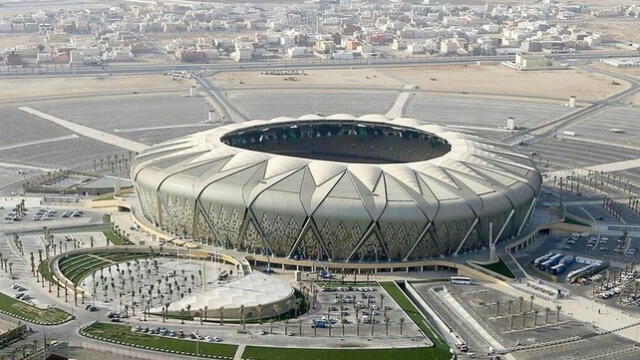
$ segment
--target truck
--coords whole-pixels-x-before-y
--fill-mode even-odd
[[[563,264],[567,266],[568,267],[574,264],[575,262],[575,257],[571,255],[566,255],[568,256],[564,256],[559,262],[559,264]]]
[[[546,254],[535,259],[533,262],[534,265],[537,266],[542,262],[543,262],[547,260],[556,253],[553,252],[550,252]]]
[[[549,272],[554,275],[557,275],[562,273],[566,270],[567,266],[567,265],[561,263],[556,265],[555,265],[550,268]]]
[[[552,257],[545,261],[540,264],[539,267],[541,270],[545,271],[558,263],[563,256],[563,255],[558,253],[558,254],[553,255]]]

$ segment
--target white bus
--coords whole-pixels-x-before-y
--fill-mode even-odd
[[[468,285],[472,284],[472,280],[470,277],[458,276],[451,276],[450,279],[450,283],[453,284],[459,284]]]

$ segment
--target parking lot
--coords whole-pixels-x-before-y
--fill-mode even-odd
[[[387,327],[389,337],[399,337],[402,328],[402,337],[414,336],[418,339],[423,339],[422,334],[395,302],[380,287],[371,285],[354,287],[346,286],[336,286],[326,287],[318,292],[315,308],[301,318],[309,329],[305,331],[314,333],[318,336],[329,336],[330,332],[332,336],[360,336],[374,336],[387,337]]]
[[[51,220],[55,220],[79,218],[85,216],[84,211],[76,209],[60,210],[49,208],[39,208],[29,211],[23,212],[16,212],[14,209],[4,213],[3,220],[7,223],[12,223],[25,221],[39,222],[43,222]],[[2,209],[6,211],[8,209]]]

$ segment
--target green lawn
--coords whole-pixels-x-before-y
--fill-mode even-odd
[[[424,347],[418,348],[385,349],[300,349],[276,348],[253,346],[247,346],[242,356],[244,359],[269,360],[365,360],[419,360],[450,359],[450,355],[447,352],[442,354],[434,352],[434,348],[428,348]]]
[[[151,348],[155,350],[184,352],[193,356],[197,354],[202,355],[208,355],[233,357],[237,349],[236,345],[212,343],[152,335],[133,332],[129,325],[124,325],[105,323],[96,323],[89,326],[82,331],[83,334],[93,335],[98,337],[105,338],[111,341],[118,341],[123,342],[127,345],[137,345]]]
[[[24,317],[32,321],[38,321],[47,324],[55,324],[66,320],[71,315],[61,310],[53,307],[42,309],[32,306],[0,292],[0,309],[5,311],[10,314],[19,317]]]
[[[498,262],[486,265],[478,264],[479,265],[492,271],[507,277],[510,278],[515,278],[515,276],[512,272],[507,266],[502,259],[498,259],[500,260]]]
[[[114,245],[128,245],[132,243],[128,241],[119,236],[112,230],[104,230],[103,233],[110,243]]]
[[[61,260],[58,265],[61,271],[68,279],[77,284],[92,273],[110,265],[127,261],[149,257],[149,254],[118,252],[112,253],[98,253],[94,255],[87,254],[83,254],[67,257]]]
[[[405,312],[409,317],[426,335],[434,344],[435,347],[424,349],[430,351],[428,355],[425,355],[424,359],[450,359],[449,347],[447,343],[442,339],[438,333],[398,287],[392,282],[383,282],[381,284],[384,289]]]

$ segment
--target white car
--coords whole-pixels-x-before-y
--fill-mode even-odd
[[[222,342],[222,339],[216,336],[215,336],[212,338],[214,342]]]

